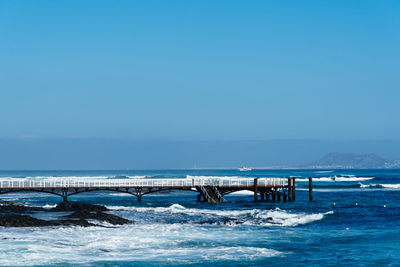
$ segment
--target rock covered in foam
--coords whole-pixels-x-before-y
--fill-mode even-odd
[[[76,211],[70,215],[64,216],[67,218],[81,219],[82,220],[91,219],[103,221],[107,222],[114,225],[121,225],[129,223],[133,223],[132,221],[122,218],[118,216],[98,211],[91,211],[79,210],[81,211]]]

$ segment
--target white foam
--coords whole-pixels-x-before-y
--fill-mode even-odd
[[[378,184],[370,184],[366,185],[361,183],[358,184],[360,184],[360,188],[370,188],[378,186],[376,185]]]
[[[318,182],[348,182],[365,181],[374,179],[376,177],[359,177],[352,175],[342,175],[338,176],[334,175],[336,176],[324,177],[318,177],[312,178],[313,181]],[[297,181],[304,182],[308,182],[308,178],[299,178],[295,180]]]
[[[315,181],[316,182],[334,182],[334,177],[320,177],[318,178],[312,178],[313,182]],[[297,183],[297,181],[302,182],[307,182],[310,180],[307,178],[297,178],[296,181]]]
[[[239,191],[233,192],[228,195],[254,195],[254,192],[249,190],[241,190]]]
[[[46,208],[50,208],[48,209],[53,208],[54,208],[58,205],[56,204],[53,205],[47,204],[41,207]]]
[[[134,179],[143,179],[147,177],[145,176],[126,176],[127,178]]]
[[[108,193],[108,195],[113,196],[127,196],[131,194],[127,193]]]
[[[148,262],[152,265],[169,263],[173,265],[186,264],[198,265],[208,260],[232,260],[236,261],[257,260],[273,257],[282,256],[283,253],[270,248],[247,246],[236,244],[240,240],[247,240],[249,231],[235,231],[227,235],[225,230],[220,227],[214,226],[201,227],[197,225],[183,224],[135,224],[109,228],[99,227],[59,227],[33,228],[21,228],[2,231],[2,246],[0,246],[0,264],[8,266],[47,265],[85,265],[100,262]],[[258,234],[253,238],[260,243],[270,233],[265,233],[262,237]],[[187,246],[188,243],[204,245],[195,245]]]
[[[374,179],[374,177],[364,177],[348,176],[335,176],[334,180],[337,181],[342,182],[359,181],[365,181]]]
[[[276,210],[269,211],[265,213],[258,213],[255,218],[261,218],[263,219],[272,218],[272,221],[268,221],[263,224],[266,225],[271,225],[288,226],[292,227],[296,226],[310,223],[316,221],[322,220],[325,215],[333,214],[335,212],[331,211],[324,213],[309,214],[303,213],[289,213],[279,209],[279,208],[274,209]]]
[[[366,184],[358,183],[360,184],[360,188],[378,188],[395,189],[400,189],[400,184],[370,184],[364,185]]]
[[[210,216],[215,218],[215,216],[228,217],[232,219],[236,219],[250,225],[279,226],[296,226],[309,223],[320,220],[326,215],[333,214],[333,211],[322,213],[309,214],[307,213],[291,213],[277,208],[273,210],[262,210],[258,209],[246,210],[216,210],[204,209],[186,208],[179,204],[174,204],[168,207],[135,207],[113,206],[108,206],[106,207],[112,210],[120,210],[140,212],[146,213],[150,212],[155,213],[165,213],[176,214],[197,215],[195,216],[203,215]]]
[[[272,249],[255,247],[217,247],[215,248],[211,248],[207,250],[207,254],[203,255],[204,259],[219,260],[239,260],[243,257],[241,256],[246,254],[245,259],[252,260],[259,258],[274,257],[283,255],[278,251]]]
[[[148,212],[157,213],[161,213],[180,214],[178,213],[189,215],[198,215],[202,214],[205,215],[228,216],[236,216],[245,214],[249,214],[254,210],[214,210],[204,209],[186,208],[179,204],[173,204],[168,207],[137,207],[115,206],[106,206],[111,210],[120,210],[129,211],[142,212],[146,213]]]
[[[398,189],[400,188],[400,184],[379,184],[384,188]]]
[[[234,178],[232,179],[241,178],[250,178],[252,177],[236,176],[196,176],[186,175],[186,179],[225,179]]]

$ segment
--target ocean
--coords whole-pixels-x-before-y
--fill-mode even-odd
[[[134,196],[115,192],[95,192],[71,196],[69,200],[103,205],[111,209],[111,213],[134,221],[134,224],[116,226],[104,224],[90,227],[75,226],[12,228],[0,227],[0,265],[5,266],[172,266],[184,265],[243,266],[319,265],[330,266],[344,265],[363,266],[400,266],[400,170],[254,170],[246,172],[235,170],[174,170],[156,171],[0,171],[0,178],[10,178],[49,179],[65,177],[73,179],[99,178],[104,179],[126,178],[229,177],[296,177],[296,202],[254,202],[252,193],[244,191],[224,196],[228,203],[215,204],[198,202],[194,192],[168,192],[145,195],[140,203]],[[19,201],[31,206],[51,207],[63,200],[59,197],[43,193],[8,193],[0,196],[3,201]],[[35,212],[32,216],[44,219],[65,215],[65,212],[53,213]],[[313,177],[314,201],[308,201],[308,177]]]

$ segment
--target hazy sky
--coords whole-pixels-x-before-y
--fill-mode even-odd
[[[119,139],[219,140],[320,139],[342,140],[375,139],[400,139],[400,1],[231,1],[3,1],[0,6],[0,138],[30,137],[93,137]]]

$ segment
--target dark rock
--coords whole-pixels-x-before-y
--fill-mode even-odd
[[[82,210],[89,211],[107,211],[109,210],[105,207],[100,205],[96,205],[78,202],[61,202],[54,208],[50,210],[53,211],[57,211],[55,212],[62,211],[84,211]]]
[[[56,226],[85,226],[83,227],[91,226],[95,226],[83,219],[75,220],[56,220],[48,221],[34,218],[30,216],[24,215],[8,214],[6,215],[0,215],[0,226],[9,227],[33,227]]]
[[[67,218],[74,218],[83,220],[88,219],[93,219],[107,222],[114,225],[120,225],[129,223],[133,223],[133,222],[124,218],[114,215],[105,213],[98,211],[89,211],[81,210],[75,212],[70,215],[64,216]]]
[[[129,223],[133,223],[132,221],[122,218],[121,217],[103,212],[108,210],[105,206],[95,205],[77,202],[62,202],[52,209],[47,209],[38,207],[34,207],[14,205],[0,206],[0,226],[11,227],[30,227],[53,226],[81,226],[85,227],[90,226],[96,226],[96,224],[90,223],[86,219],[93,219],[107,222],[114,225],[120,225]],[[19,213],[29,212],[31,211],[42,211],[49,212],[72,211],[73,213],[64,217],[64,219],[54,220],[49,221],[45,220],[37,219],[27,215],[14,214]]]
[[[18,205],[1,205],[0,208],[0,213],[23,213],[29,211],[47,211],[49,210],[44,208],[38,207],[34,207]]]
[[[11,227],[26,227],[47,226],[51,226],[52,224],[51,222],[34,218],[30,216],[25,215],[7,214],[5,215],[0,215],[0,226]]]

